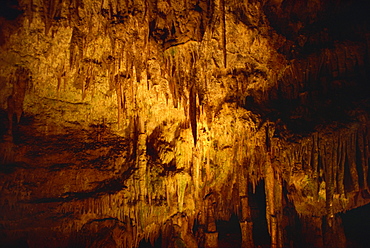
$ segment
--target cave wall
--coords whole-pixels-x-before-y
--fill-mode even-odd
[[[47,247],[137,247],[143,238],[153,245],[161,239],[161,247],[217,247],[218,237],[216,221],[229,219],[233,213],[239,218],[243,247],[253,246],[253,215],[250,198],[258,184],[263,180],[266,200],[266,217],[271,247],[307,246],[328,247],[346,247],[346,241],[339,214],[369,203],[369,81],[369,21],[366,10],[370,5],[364,1],[283,1],[167,0],[71,0],[67,1],[5,0],[0,17],[0,119],[1,125],[0,166],[0,237],[4,246]],[[304,236],[301,244],[292,237],[297,234]]]

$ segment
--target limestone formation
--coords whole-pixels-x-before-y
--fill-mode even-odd
[[[365,245],[364,241],[352,238],[345,226],[345,212],[370,204],[370,118],[369,111],[370,21],[367,11],[370,6],[367,1],[317,0],[181,0],[5,0],[1,7],[0,18],[0,247],[191,247],[244,247],[354,247]],[[222,222],[237,220],[235,234],[223,234]]]

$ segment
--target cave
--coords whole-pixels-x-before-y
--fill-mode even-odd
[[[370,2],[365,0],[52,0],[0,0],[0,247],[54,248],[83,247],[99,248],[156,247],[173,248],[262,247],[267,248],[292,247],[366,247],[369,240],[370,169]]]

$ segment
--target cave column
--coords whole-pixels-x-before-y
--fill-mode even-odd
[[[277,175],[270,160],[266,161],[266,171],[265,176],[266,184],[265,182],[266,200],[266,217],[268,224],[268,228],[271,239],[271,247],[274,248],[283,247],[282,233],[283,234],[281,226],[282,220],[282,180],[279,175]]]
[[[249,203],[248,179],[243,173],[241,177],[238,181],[239,181],[239,195],[241,203],[241,215],[240,226],[242,237],[242,247],[252,247],[254,246],[253,235],[253,225]]]

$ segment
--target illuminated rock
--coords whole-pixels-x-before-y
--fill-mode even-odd
[[[0,176],[0,243],[5,246],[46,247],[131,247],[146,246],[179,247],[218,247],[223,236],[217,224],[236,216],[240,225],[237,244],[247,247],[255,245],[278,247],[344,247],[353,241],[346,239],[340,214],[370,203],[369,148],[370,133],[369,108],[369,21],[366,11],[370,5],[363,1],[295,1],[157,0],[72,0],[62,1],[20,0],[6,1],[0,13]]]

